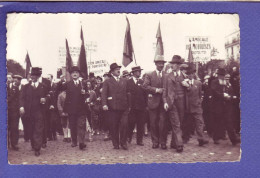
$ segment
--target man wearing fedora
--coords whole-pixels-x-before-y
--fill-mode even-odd
[[[191,66],[189,66],[186,73],[188,78],[187,81],[186,96],[185,94],[186,102],[186,107],[185,109],[187,118],[185,118],[188,122],[184,125],[186,128],[183,133],[184,138],[189,138],[193,129],[193,124],[192,126],[194,120],[195,123],[195,127],[199,144],[199,146],[203,146],[203,145],[208,143],[208,142],[203,134],[204,124],[204,122],[202,114],[202,83],[198,80],[194,79],[196,78],[195,74],[196,70]]]
[[[163,93],[165,89],[163,87],[163,81],[165,77],[166,74],[163,70],[165,62],[164,57],[160,55],[157,55],[154,61],[156,68],[157,69],[152,72],[146,74],[144,81],[144,87],[146,90],[148,94],[148,99],[147,103],[149,111],[150,121],[151,137],[153,145],[152,146],[153,149],[159,148],[160,144],[162,149],[166,149],[166,142],[167,132],[166,125],[165,112],[163,106],[162,93]]]
[[[82,150],[87,147],[86,146],[85,141],[86,121],[86,117],[85,100],[85,96],[86,92],[83,86],[82,81],[79,80],[80,75],[80,71],[78,67],[76,66],[72,66],[74,67],[71,67],[70,73],[72,80],[67,83],[66,87],[66,97],[64,107],[64,112],[69,114],[68,115],[70,128],[71,131],[72,147],[76,147],[79,142],[79,149]]]
[[[131,75],[127,70],[124,70],[122,73],[122,78],[130,79]]]
[[[172,65],[172,72],[168,74],[166,78],[165,79],[164,86],[165,90],[163,94],[164,108],[169,114],[169,118],[171,123],[172,129],[172,133],[171,148],[173,148],[177,150],[177,152],[182,152],[183,150],[182,129],[181,131],[182,122],[184,118],[185,106],[185,100],[184,95],[185,89],[182,83],[183,82],[185,78],[181,71],[180,70],[180,65],[182,62],[181,57],[175,54],[170,62]]]
[[[10,139],[10,142],[12,149],[18,151],[19,149],[17,145],[18,145],[19,133],[19,120],[20,116],[19,111],[19,101],[20,89],[20,85],[22,77],[19,75],[14,75],[12,84],[9,89],[8,92],[8,132],[9,130],[8,136],[10,136],[8,140],[9,141]]]
[[[224,134],[226,130],[227,131],[229,138],[233,145],[235,145],[240,142],[235,133],[234,124],[232,114],[234,108],[233,101],[238,97],[234,95],[232,86],[226,82],[225,77],[226,73],[225,69],[221,68],[219,68],[217,74],[218,75],[217,79],[213,80],[211,84],[212,98],[212,105],[215,107],[212,109],[213,115],[212,114],[213,122],[213,139],[215,144],[219,144],[219,140],[223,137],[223,132]]]
[[[140,79],[141,74],[141,70],[143,70],[140,66],[136,66],[134,67],[133,67],[131,72],[133,75],[133,77],[127,81],[127,90],[129,94],[130,98],[130,107],[131,109],[129,115],[129,121],[128,136],[129,142],[131,142],[134,128],[137,127],[137,135],[136,137],[137,141],[137,145],[142,146],[144,146],[143,142],[144,128],[144,117],[145,111],[147,104],[147,100],[146,93],[143,87],[143,81],[144,80]]]
[[[109,122],[110,128],[110,132],[112,137],[112,141],[114,148],[115,149],[119,149],[119,143],[122,148],[122,149],[127,150],[127,136],[128,122],[129,104],[129,100],[127,94],[127,80],[119,77],[120,75],[120,70],[121,66],[118,66],[117,63],[112,63],[110,66],[110,70],[111,76],[110,78],[104,81],[101,96],[102,106],[104,111],[108,111],[110,123]]]
[[[33,67],[31,71],[31,81],[23,87],[21,92],[20,99],[20,114],[27,118],[29,118],[28,119],[30,123],[30,137],[32,149],[35,151],[35,155],[38,156],[40,155],[40,150],[42,146],[43,142],[44,121],[43,114],[43,107],[44,109],[46,103],[46,99],[45,86],[41,83],[39,81],[39,77],[41,76],[42,72],[41,68],[35,67]]]

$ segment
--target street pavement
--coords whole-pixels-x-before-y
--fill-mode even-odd
[[[157,149],[152,149],[152,145],[150,135],[148,137],[144,137],[144,146],[137,146],[133,137],[132,143],[128,145],[129,150],[114,150],[111,141],[103,141],[104,135],[93,135],[93,142],[87,142],[87,146],[86,150],[82,151],[78,147],[72,148],[70,143],[63,142],[63,136],[58,136],[58,141],[49,141],[47,144],[47,148],[41,150],[41,155],[37,158],[31,148],[30,143],[24,142],[23,138],[19,138],[19,151],[15,151],[9,148],[8,155],[9,164],[21,164],[25,165],[38,164],[107,164],[114,164],[118,163],[127,164],[154,163],[174,163],[207,162],[221,162],[240,161],[240,145],[233,146],[229,140],[221,140],[220,145],[215,145],[211,139],[209,139],[209,144],[199,147],[195,136],[186,144],[184,146],[184,151],[181,153],[177,153],[175,149],[170,149],[170,135],[168,135],[168,146],[167,150]]]

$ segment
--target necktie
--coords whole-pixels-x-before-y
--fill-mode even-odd
[[[36,85],[37,84],[33,83],[33,88],[36,89]]]

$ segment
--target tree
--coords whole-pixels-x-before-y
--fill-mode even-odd
[[[7,71],[10,72],[15,75],[21,75],[23,78],[25,75],[25,69],[18,63],[12,59],[8,59],[6,65],[7,67]]]

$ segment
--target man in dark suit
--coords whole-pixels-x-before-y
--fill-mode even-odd
[[[154,61],[156,66],[156,70],[150,73],[147,73],[144,80],[144,87],[146,90],[148,94],[148,104],[150,120],[151,136],[153,145],[152,146],[153,149],[158,148],[160,143],[162,149],[166,149],[166,139],[167,135],[166,122],[165,112],[163,107],[162,94],[164,90],[163,85],[163,81],[165,77],[165,73],[163,70],[165,62],[163,56],[158,55],[155,59]]]
[[[195,79],[195,72],[194,68],[190,66],[187,70],[186,74],[187,74],[189,79],[185,80],[186,84],[186,93],[185,97],[186,101],[186,109],[185,107],[186,114],[186,118],[185,119],[189,121],[185,126],[186,128],[184,129],[183,136],[185,138],[189,138],[190,134],[191,135],[193,123],[191,120],[195,120],[195,126],[199,144],[199,146],[203,146],[203,145],[208,143],[208,142],[203,135],[204,121],[203,122],[202,111],[202,83],[198,80]]]
[[[35,67],[33,67],[31,71],[31,82],[30,82],[23,87],[21,92],[20,99],[20,114],[25,116],[29,120],[30,124],[30,135],[31,145],[35,152],[35,155],[38,156],[40,155],[40,150],[42,146],[43,142],[44,121],[43,114],[43,108],[45,107],[46,101],[46,95],[45,90],[46,90],[44,85],[38,81],[41,74],[42,73],[41,68]]]
[[[130,97],[130,104],[129,123],[128,134],[129,142],[131,142],[134,128],[137,126],[137,138],[136,136],[137,141],[137,145],[144,146],[143,142],[144,128],[144,117],[145,111],[147,104],[147,99],[145,90],[143,88],[143,81],[144,80],[140,79],[141,74],[141,70],[140,66],[135,66],[137,67],[133,67],[131,72],[133,75],[133,77],[127,81],[127,92],[129,93]]]
[[[72,78],[72,80],[67,83],[65,104],[64,109],[64,113],[68,113],[70,128],[71,129],[72,147],[76,147],[78,142],[79,142],[79,149],[83,150],[86,146],[85,142],[86,122],[85,96],[86,92],[82,83],[83,82],[79,80],[80,72],[79,68],[77,66],[73,66],[71,69],[70,73]]]
[[[212,110],[213,114],[212,116],[213,120],[213,139],[215,144],[219,144],[219,140],[223,137],[223,132],[227,131],[229,138],[233,145],[235,145],[240,142],[235,133],[234,122],[232,115],[233,109],[234,109],[234,105],[233,101],[238,98],[236,97],[238,96],[234,95],[232,86],[226,82],[225,77],[226,73],[225,69],[221,68],[219,68],[217,74],[218,75],[217,79],[213,80],[211,84],[212,98],[212,106],[215,106]]]
[[[22,77],[19,75],[14,75],[13,78],[13,82],[11,86],[8,90],[8,129],[9,133],[7,134],[11,137],[9,138],[10,140],[11,146],[13,150],[18,151],[19,149],[17,145],[18,145],[19,133],[19,120],[20,116],[19,111],[19,104],[20,88],[20,84]]]
[[[119,77],[120,75],[120,70],[121,66],[119,66],[115,63],[114,63],[110,65],[110,72],[112,76],[108,79],[104,81],[101,96],[101,98],[103,110],[108,111],[109,115],[110,125],[110,132],[112,137],[112,141],[114,148],[115,149],[119,149],[119,143],[123,149],[128,150],[126,140],[127,142],[127,133],[129,106],[129,100],[127,94],[127,80]]]

